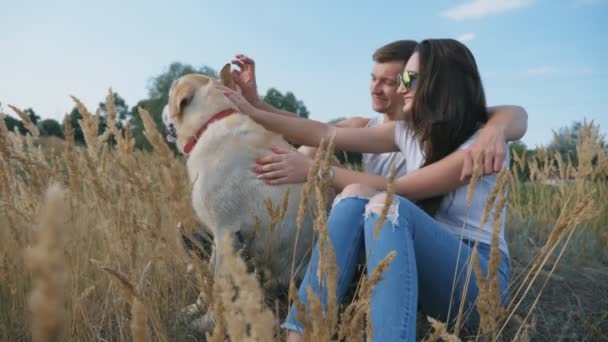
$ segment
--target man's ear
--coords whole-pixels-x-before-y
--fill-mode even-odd
[[[220,73],[220,80],[221,84],[231,89],[236,90],[236,88],[234,80],[232,76],[230,68],[230,64],[225,64],[221,70]]]

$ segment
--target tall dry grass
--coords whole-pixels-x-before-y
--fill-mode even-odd
[[[154,148],[153,154],[135,150],[130,128],[119,130],[114,124],[115,112],[111,94],[107,99],[109,125],[105,134],[97,135],[100,114],[91,114],[81,102],[73,98],[83,117],[80,123],[87,146],[75,146],[73,128],[65,121],[65,140],[51,144],[39,138],[35,125],[24,122],[31,132],[24,136],[7,130],[0,119],[0,340],[75,341],[173,341],[203,339],[187,327],[180,309],[193,303],[201,290],[214,310],[215,330],[207,339],[215,341],[265,341],[285,338],[277,327],[288,302],[278,302],[279,311],[264,304],[265,290],[236,253],[229,255],[225,272],[213,276],[205,260],[193,259],[183,250],[178,223],[190,234],[197,226],[190,199],[190,187],[182,159],[173,155],[147,112],[140,111],[146,136]],[[485,277],[471,264],[469,277],[481,284],[478,306],[482,321],[479,331],[461,331],[462,318],[453,327],[429,318],[430,325],[421,324],[419,336],[427,341],[468,339],[487,340],[505,340],[552,339],[539,326],[547,323],[545,303],[553,303],[547,293],[555,282],[571,280],[560,272],[568,267],[570,261],[594,259],[597,263],[587,263],[582,266],[600,274],[606,272],[608,233],[607,201],[608,159],[595,128],[587,124],[577,142],[578,161],[576,165],[544,149],[532,159],[516,155],[514,170],[501,173],[499,184],[488,204],[508,205],[507,232],[514,262],[510,302],[503,308],[497,301],[496,272],[491,270]],[[310,315],[301,317],[308,338],[317,341],[343,340],[360,341],[367,339],[374,327],[368,319],[371,291],[394,256],[390,254],[370,278],[361,277],[352,301],[341,306],[329,290],[327,308],[311,293]],[[326,178],[309,177],[300,213],[305,211],[309,196],[315,196],[315,230],[321,244],[326,246],[320,258],[319,279],[331,289],[336,287],[337,273],[332,246],[327,237],[326,216],[328,184]],[[608,312],[582,308],[583,338],[594,339],[606,337]],[[333,145],[329,141],[320,151],[310,175],[327,174]],[[526,166],[531,169],[531,180],[523,182],[515,171]],[[268,203],[268,207],[279,221],[284,203]],[[605,285],[600,284],[598,303],[608,303]],[[497,265],[499,255],[494,241],[491,265]],[[291,286],[289,298],[304,312]],[[583,294],[582,289],[573,289],[574,295]],[[505,204],[505,188],[510,196]]]

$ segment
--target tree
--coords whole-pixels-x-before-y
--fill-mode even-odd
[[[309,117],[309,112],[303,102],[297,99],[293,93],[288,91],[284,96],[281,92],[274,88],[270,88],[267,92],[263,99],[264,102],[269,104],[276,108],[290,112],[295,113],[300,117],[307,118]]]
[[[7,115],[4,116],[5,124],[7,127],[8,131],[14,131],[15,129],[16,128],[20,134],[24,134],[26,130],[21,120],[16,119],[11,116]]]
[[[32,108],[28,108],[24,110],[24,112],[32,122],[35,125],[37,125],[39,120],[40,120],[40,116],[36,114],[34,110]]]
[[[160,132],[164,132],[164,128],[162,120],[162,111],[168,100],[168,95],[172,82],[182,76],[188,74],[196,73],[206,75],[217,79],[217,72],[213,69],[207,66],[203,66],[198,69],[188,64],[183,64],[179,62],[172,62],[164,72],[152,78],[148,83],[148,98],[141,100],[131,109],[130,114],[131,119],[130,122],[135,140],[136,147],[150,149],[151,147],[149,143],[143,134],[143,124],[138,112],[139,107],[147,110],[154,120]]]
[[[63,132],[63,128],[61,124],[57,121],[53,119],[49,118],[43,120],[39,122],[38,126],[41,132],[41,135],[50,136],[55,136],[60,138],[64,138]]]
[[[83,144],[85,143],[84,136],[82,129],[78,121],[83,119],[83,117],[75,106],[70,113],[68,115],[68,120],[69,120],[74,132],[74,141],[79,144]]]
[[[574,121],[569,127],[560,128],[557,132],[553,131],[554,137],[554,141],[549,146],[549,150],[552,154],[558,152],[564,161],[570,161],[574,166],[578,166],[577,145],[582,139],[588,140],[591,139],[593,144],[600,146],[604,149],[606,149],[606,143],[604,137],[599,134],[599,126],[595,125],[593,121],[587,122]]]
[[[174,62],[169,65],[167,70],[151,79],[148,83],[148,95],[150,99],[159,98],[167,98],[169,90],[173,81],[184,75],[195,73],[206,75],[217,79],[217,72],[213,69],[207,66],[203,66],[197,69],[188,64],[183,64],[179,62]]]

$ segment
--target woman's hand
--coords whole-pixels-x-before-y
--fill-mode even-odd
[[[241,90],[244,97],[255,107],[259,107],[261,101],[258,95],[254,60],[242,54],[237,54],[231,64],[238,66],[239,70],[233,70],[232,73],[233,79]]]
[[[267,185],[290,184],[304,183],[307,179],[308,171],[313,161],[303,154],[296,151],[290,151],[275,147],[272,148],[273,154],[262,157],[256,160],[257,166],[252,170],[257,174],[259,179],[264,179]]]
[[[240,113],[250,116],[254,115],[258,109],[250,103],[240,94],[230,89],[223,86],[216,86],[226,97],[228,99],[233,103]]]

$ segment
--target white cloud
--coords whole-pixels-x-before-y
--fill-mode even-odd
[[[474,38],[475,40],[476,34],[474,33],[465,33],[458,37],[457,40],[464,43],[465,42],[472,41]]]
[[[473,18],[480,18],[486,16],[520,8],[524,8],[530,6],[534,0],[475,0],[468,2],[446,10],[440,14],[453,20],[461,20]]]

